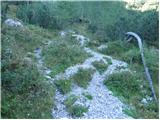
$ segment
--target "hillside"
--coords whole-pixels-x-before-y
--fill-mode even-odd
[[[154,99],[151,92],[147,79],[146,79],[138,45],[135,41],[129,43],[125,38],[125,33],[131,31],[135,32],[140,35],[143,41],[144,55],[150,73],[153,80],[153,86],[159,101],[159,64],[158,25],[159,21],[157,8],[141,11],[135,10],[131,7],[127,9],[124,2],[66,2],[21,2],[7,2],[3,1],[1,11],[2,14],[1,19],[1,74],[2,78],[1,89],[1,118],[16,118],[22,119],[27,118],[31,119],[38,118],[45,119],[52,118],[56,119],[65,118],[84,118],[91,119],[95,118],[104,119],[128,119],[132,118],[155,119],[159,119],[159,108],[158,104]]]

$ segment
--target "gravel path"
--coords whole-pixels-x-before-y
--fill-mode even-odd
[[[109,56],[104,55],[94,51],[89,48],[85,47],[85,43],[90,39],[84,37],[83,35],[73,34],[71,35],[77,39],[81,44],[81,46],[84,46],[84,50],[88,53],[92,55],[93,56],[85,60],[82,64],[78,64],[74,66],[72,66],[66,69],[64,73],[61,73],[55,76],[55,78],[51,78],[48,74],[52,71],[51,70],[43,66],[43,59],[41,55],[41,50],[42,49],[38,48],[34,51],[39,64],[39,68],[45,76],[46,77],[50,79],[50,81],[59,80],[57,79],[65,78],[67,79],[73,76],[78,70],[80,68],[88,69],[89,68],[95,69],[95,71],[93,75],[92,74],[92,79],[89,84],[87,88],[87,89],[82,88],[77,86],[78,85],[74,85],[71,92],[65,95],[63,95],[57,90],[56,89],[55,100],[54,100],[56,107],[52,109],[52,114],[54,118],[73,118],[66,110],[65,106],[63,102],[68,96],[73,95],[80,96],[78,100],[77,100],[75,104],[79,104],[88,107],[88,112],[83,114],[85,115],[84,116],[80,118],[85,118],[89,119],[94,118],[104,119],[104,118],[108,119],[110,118],[115,119],[128,118],[126,119],[132,118],[123,113],[122,110],[125,105],[117,98],[112,95],[112,92],[107,89],[103,84],[105,77],[114,72],[118,72],[122,70],[128,70],[127,68],[127,64],[124,62],[116,60]],[[101,75],[92,64],[92,62],[97,61],[103,60],[106,64],[108,64],[107,60],[104,57],[111,59],[112,63],[113,64],[109,65],[105,72]],[[92,95],[93,99],[91,100],[86,99],[82,94],[84,94],[82,93],[86,92]],[[65,37],[65,34],[63,34],[63,37]]]

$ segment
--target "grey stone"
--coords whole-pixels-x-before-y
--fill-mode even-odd
[[[5,24],[12,27],[23,27],[22,23],[16,20],[11,19],[7,19],[6,21],[5,19]]]

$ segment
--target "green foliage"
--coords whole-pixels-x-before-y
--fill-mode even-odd
[[[112,63],[112,62],[111,58],[106,57],[102,57],[107,61],[108,65],[111,65]]]
[[[84,50],[83,50],[77,45],[70,44],[68,41],[62,40],[58,40],[60,41],[55,41],[42,51],[42,55],[43,54],[45,58],[45,62],[47,66],[51,68],[53,70],[52,72],[52,76],[53,76],[61,72],[65,72],[63,71],[70,66],[74,65],[75,64],[83,62],[88,56],[88,54],[86,54]]]
[[[70,80],[57,80],[54,82],[55,84],[62,94],[65,94],[71,91],[72,81]]]
[[[133,48],[135,49],[131,49],[127,51],[126,50],[122,56],[122,60],[126,61],[126,62],[131,64],[136,63],[142,64],[141,59],[140,50],[137,48]]]
[[[85,107],[80,105],[74,105],[75,101],[76,103],[77,97],[78,96],[72,95],[68,97],[65,101],[66,102],[64,102],[67,108],[67,111],[74,117],[80,117],[84,115],[82,114],[88,111],[88,108]]]
[[[92,95],[90,95],[90,94],[86,92],[82,94],[88,99],[91,100],[93,99]]]
[[[82,114],[88,111],[88,108],[85,107],[80,105],[74,105],[68,110],[71,115],[77,117],[82,117],[84,115]]]
[[[136,110],[132,108],[127,108],[123,110],[123,112],[132,117],[136,119],[138,119],[138,114]]]
[[[70,95],[64,102],[64,104],[65,104],[67,108],[71,106],[76,102],[77,98],[78,97],[74,95]]]
[[[124,71],[126,72],[117,73],[110,75],[104,83],[107,87],[113,91],[114,91],[115,94],[120,94],[118,95],[125,96],[123,97],[130,100],[134,100],[133,99],[132,97],[136,96],[137,93],[135,92],[140,91],[140,86],[139,88],[140,81],[137,77],[133,75],[129,72]]]
[[[101,75],[108,67],[108,65],[103,62],[105,61],[102,60],[100,61],[96,61],[92,63],[95,68],[96,66],[96,68],[100,73]]]
[[[14,67],[13,68],[13,63],[8,63],[8,64],[4,70],[3,68],[2,75],[2,118],[51,118],[50,111],[53,105],[53,101],[52,99],[54,95],[54,88],[46,83],[45,81],[44,83],[44,78],[41,76],[36,67],[37,66],[25,66],[20,64],[22,63],[15,63],[18,64]]]
[[[128,63],[131,69],[132,70],[137,72],[142,79],[147,80],[144,77],[144,70],[143,66],[139,49],[137,44],[129,43],[127,43],[123,41],[115,41],[113,42],[108,42],[108,48],[102,50],[101,52],[107,55],[110,55],[116,58],[124,61]],[[149,71],[153,80],[153,84],[156,92],[157,97],[158,95],[158,85],[159,85],[158,81],[159,77],[158,71],[159,63],[158,65],[159,59],[158,52],[156,52],[155,48],[149,47],[148,46],[144,44],[144,55],[146,62],[147,65],[149,69]]]
[[[122,54],[123,54],[130,49],[133,48],[133,45],[130,44],[125,42],[126,41],[117,40],[119,41],[112,41],[111,43],[111,41],[107,43],[107,45],[108,47],[101,50],[98,50],[102,53],[108,55],[113,55],[111,56],[118,58],[119,56],[120,58]]]
[[[8,9],[9,8],[7,3],[3,2],[1,2],[1,23],[5,20],[7,16],[6,17]]]
[[[140,77],[138,73],[133,73],[135,74],[128,72],[121,72],[119,73],[115,73],[110,75],[104,82],[104,83],[109,89],[113,91],[114,95],[120,96],[119,97],[123,100],[122,101],[126,102],[130,105],[134,106],[136,108],[134,109],[125,109],[124,112],[131,116],[135,118],[148,118],[152,119],[154,118],[158,118],[158,107],[156,103],[154,102],[150,102],[146,105],[145,105],[140,102],[145,95],[146,94],[142,93],[142,88],[139,88],[141,87],[139,86],[143,84],[144,87],[143,88],[144,89],[146,90],[148,95],[151,95],[150,89],[146,88],[149,86],[144,85],[143,83],[142,80],[144,79]]]
[[[49,2],[33,2],[30,4],[23,4],[18,8],[17,13],[17,17],[21,19],[25,22],[33,24],[36,24],[46,28],[50,28],[63,29],[70,25],[74,23],[87,23],[88,25],[88,29],[92,32],[94,37],[102,42],[106,42],[110,40],[123,39],[124,37],[124,33],[130,31],[132,31],[138,33],[148,44],[152,44],[158,47],[157,45],[158,43],[158,12],[155,10],[151,10],[143,12],[133,10],[129,9],[131,10],[126,9],[125,4],[124,2],[112,1],[105,1],[97,2],[99,1],[87,2],[61,2],[51,1]]]
[[[141,36],[142,40],[144,40],[149,46],[149,44],[158,47],[158,40],[159,36],[158,31],[159,31],[158,26],[157,28],[159,22],[158,17],[158,12],[154,10],[147,11],[143,12],[134,11],[130,10],[124,10],[124,12],[121,17],[119,17],[115,23],[116,24],[112,24],[107,31],[110,38],[111,39],[123,39],[126,32],[131,31],[135,32]]]
[[[52,118],[50,111],[53,106],[54,87],[50,85],[46,82],[46,80],[39,72],[36,65],[35,64],[33,60],[31,65],[25,64],[23,62],[27,52],[31,51],[35,48],[38,43],[39,46],[39,39],[35,39],[38,37],[38,38],[44,38],[42,37],[43,36],[39,37],[39,33],[35,34],[32,30],[28,29],[27,27],[23,29],[20,29],[12,27],[8,27],[3,24],[2,25],[2,29],[1,33],[2,37],[2,45],[1,64],[2,90],[2,102],[1,106],[2,112],[2,118],[22,118],[20,119],[29,118]],[[31,37],[31,41],[30,40]]]
[[[87,88],[87,86],[91,80],[93,72],[93,70],[91,69],[84,69],[80,68],[76,74],[72,77],[73,81],[79,86],[85,88]]]
[[[17,17],[21,19],[25,22],[33,24],[36,24],[45,28],[52,28],[61,29],[65,27],[66,25],[70,24],[71,20],[76,18],[75,11],[76,7],[71,4],[71,2],[59,2],[52,1],[48,2],[34,2],[31,4],[25,4],[20,6],[17,12]]]

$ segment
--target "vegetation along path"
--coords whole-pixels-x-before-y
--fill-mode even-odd
[[[44,74],[46,78],[50,79],[50,82],[53,83],[56,81],[62,80],[63,79],[67,80],[71,79],[74,75],[78,73],[80,69],[92,71],[92,74],[89,83],[87,87],[81,87],[75,84],[72,85],[71,91],[65,94],[65,95],[61,93],[59,89],[56,90],[55,98],[54,103],[55,101],[55,106],[52,111],[52,114],[54,118],[73,118],[77,117],[84,118],[131,118],[123,113],[122,108],[126,106],[117,98],[113,96],[111,91],[110,91],[104,86],[103,82],[107,75],[111,74],[115,72],[124,71],[128,71],[127,64],[124,62],[116,60],[109,56],[104,55],[94,51],[92,49],[85,47],[85,44],[90,40],[82,35],[75,34],[73,31],[72,35],[75,39],[79,41],[81,46],[83,47],[85,51],[91,55],[92,56],[85,60],[82,64],[77,64],[66,69],[64,73],[60,73],[53,78],[48,74],[52,71],[46,67],[44,67],[44,64],[43,59],[41,55],[41,48],[39,48],[35,49],[35,55],[38,60],[39,65],[38,66],[39,70]],[[103,62],[105,67],[106,67],[103,72],[104,73],[99,72],[96,67],[96,62]],[[65,35],[62,31],[61,34],[64,38]],[[51,43],[52,42],[48,42],[47,45]],[[72,106],[76,106],[71,108],[68,108]]]

